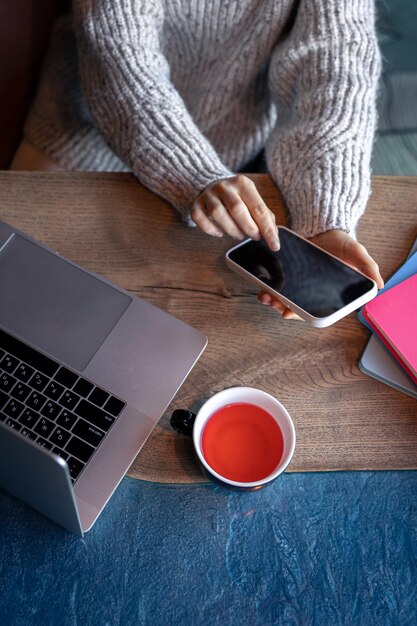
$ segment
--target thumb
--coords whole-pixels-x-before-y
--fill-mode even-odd
[[[385,285],[379,271],[379,267],[372,257],[369,254],[364,246],[355,240],[349,239],[351,240],[346,240],[343,252],[342,259],[359,270],[367,276],[375,281],[379,289],[380,289]]]

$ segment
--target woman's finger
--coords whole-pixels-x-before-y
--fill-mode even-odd
[[[285,319],[301,319],[299,316],[289,309],[282,303],[266,292],[259,292],[258,297],[259,301],[263,304],[269,306],[278,312]]]
[[[240,196],[238,192],[237,187],[231,184],[232,185],[223,185],[219,192],[221,199],[229,214],[238,228],[247,236],[255,240],[260,239],[261,235],[259,228],[250,213],[249,209]]]
[[[245,177],[245,181],[241,185],[239,191],[239,195],[249,210],[251,216],[257,225],[261,235],[265,240],[270,249],[274,251],[279,250],[280,246],[275,216],[271,210],[269,209],[259,193],[254,183],[249,179]]]
[[[341,258],[375,281],[380,290],[384,285],[383,279],[380,274],[378,265],[369,254],[364,246],[358,242],[350,238],[349,238],[344,246]]]
[[[205,212],[208,218],[217,225],[220,229],[231,237],[240,240],[244,239],[244,234],[237,224],[232,218],[227,209],[218,197],[210,193],[206,193],[202,199],[205,208]]]
[[[289,309],[288,308],[283,312],[282,317],[285,319],[291,319],[304,321],[298,315]]]
[[[378,289],[382,289],[384,286],[384,282],[380,274],[378,266],[372,258],[368,258],[370,259],[365,261],[362,265],[358,267],[359,271],[360,271],[375,281],[377,285]]]
[[[200,229],[205,233],[212,236],[221,237],[223,236],[223,231],[210,220],[207,216],[200,201],[196,200],[193,205],[191,212],[191,218]]]
[[[366,248],[347,233],[340,230],[337,229],[324,232],[312,238],[312,241],[317,245],[360,271],[374,280],[379,288],[383,287],[384,283],[377,264],[369,254]]]

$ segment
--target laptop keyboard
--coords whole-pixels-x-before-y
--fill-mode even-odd
[[[60,456],[67,462],[72,482],[75,482],[127,404],[108,392],[0,329],[0,421],[20,432],[20,434]]]

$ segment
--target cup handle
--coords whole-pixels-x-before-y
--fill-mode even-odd
[[[170,421],[171,426],[178,432],[184,435],[191,437],[192,435],[193,427],[196,416],[197,415],[188,410],[182,409],[176,409],[172,414]]]

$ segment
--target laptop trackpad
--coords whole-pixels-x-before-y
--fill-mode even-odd
[[[89,362],[131,302],[131,298],[93,276],[87,272],[19,235],[14,234],[0,251],[0,326],[73,368],[82,371]]]

